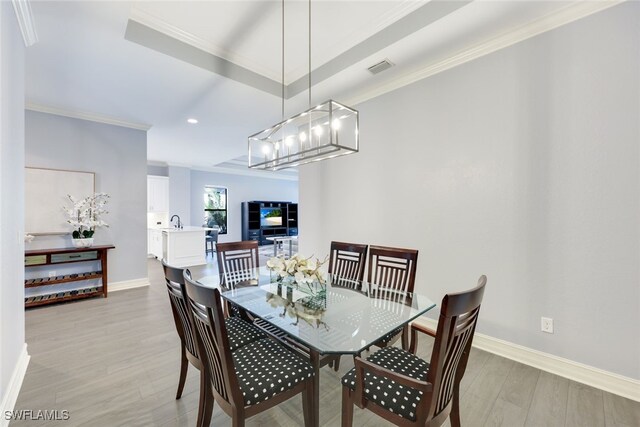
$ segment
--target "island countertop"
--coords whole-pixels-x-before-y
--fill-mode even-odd
[[[166,228],[160,229],[164,232],[169,233],[176,233],[181,232],[179,233],[188,232],[199,232],[212,231],[216,229],[212,228],[202,227],[192,226],[185,226],[181,229],[177,228]]]

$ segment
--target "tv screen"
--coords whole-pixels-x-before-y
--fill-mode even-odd
[[[260,221],[262,227],[267,227],[282,226],[282,212],[280,208],[260,208]]]

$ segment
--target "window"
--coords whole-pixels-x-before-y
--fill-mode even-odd
[[[216,186],[205,186],[204,191],[204,216],[205,224],[209,227],[213,227],[217,226],[219,229],[219,234],[227,234],[227,188]]]

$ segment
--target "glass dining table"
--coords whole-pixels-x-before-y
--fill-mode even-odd
[[[239,307],[271,328],[275,328],[282,336],[308,350],[310,361],[316,373],[314,381],[314,426],[319,426],[319,373],[321,357],[328,355],[357,355],[388,335],[405,327],[413,320],[435,307],[434,303],[422,294],[401,292],[367,283],[328,276],[325,284],[298,284],[285,279],[278,280],[266,267],[244,272],[241,277],[245,278],[232,287],[220,286],[221,278],[216,272],[204,266],[190,267],[192,278],[205,286],[220,288],[222,297],[231,304]]]

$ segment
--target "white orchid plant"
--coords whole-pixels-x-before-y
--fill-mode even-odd
[[[324,284],[326,280],[324,272],[319,268],[327,262],[328,258],[323,261],[312,257],[306,258],[296,254],[287,259],[283,255],[271,258],[267,262],[267,268],[274,273],[280,278],[284,278],[293,277],[298,284],[310,284],[314,282]]]
[[[92,238],[97,228],[102,227],[108,227],[108,224],[101,219],[102,215],[107,214],[106,205],[110,196],[106,193],[97,193],[77,201],[72,195],[67,196],[72,205],[63,207],[68,217],[67,221],[74,229],[72,235],[74,239]]]

